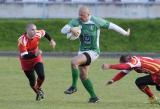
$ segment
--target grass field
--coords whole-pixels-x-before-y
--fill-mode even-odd
[[[88,104],[87,102],[89,98],[88,94],[83,87],[80,81],[78,83],[78,93],[71,95],[64,95],[63,92],[69,86],[71,81],[70,64],[70,58],[44,58],[45,66],[46,79],[44,84],[43,89],[45,93],[45,100],[38,102],[35,101],[35,96],[33,92],[28,85],[28,81],[21,70],[18,58],[8,57],[0,57],[0,109],[160,109],[160,105],[155,105],[147,104],[147,97],[136,88],[134,81],[138,74],[133,72],[122,80],[116,83],[111,86],[105,86],[105,81],[110,79],[117,71],[111,70],[107,71],[103,71],[100,69],[100,65],[105,62],[112,63],[116,63],[116,59],[99,59],[94,63],[93,63],[91,67],[89,76],[93,83],[94,83],[94,87],[98,96],[100,97],[101,101],[96,104]],[[152,86],[153,91],[158,95],[158,94]]]

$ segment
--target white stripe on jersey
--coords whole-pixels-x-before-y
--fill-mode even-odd
[[[127,74],[130,73],[131,70],[120,70],[123,72]]]
[[[135,56],[133,56],[132,60],[133,58],[136,63],[133,63],[129,62],[126,64],[129,64],[131,68],[137,67],[141,67],[141,63],[139,58]],[[136,62],[136,61],[137,61],[138,62]]]
[[[99,49],[99,41],[100,33],[100,29],[98,29],[97,32],[97,46]]]
[[[28,41],[28,39],[24,36],[26,35],[23,35],[18,39],[19,43],[20,41],[22,45],[26,46]]]
[[[28,39],[27,38],[23,36],[22,41],[22,42],[24,45],[25,47],[27,45]]]
[[[26,51],[20,54],[21,56],[21,57],[29,53]]]

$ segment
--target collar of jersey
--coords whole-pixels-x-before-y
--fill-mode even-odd
[[[81,22],[84,24],[96,24],[92,21],[91,20],[91,16],[90,14],[89,19],[87,22]]]

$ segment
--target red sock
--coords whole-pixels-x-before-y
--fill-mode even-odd
[[[148,86],[143,86],[139,87],[141,91],[143,91],[146,95],[147,93],[148,97],[153,97],[154,95]]]

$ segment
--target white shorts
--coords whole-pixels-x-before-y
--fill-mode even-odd
[[[92,50],[88,50],[90,51],[80,51],[79,50],[78,55],[81,54],[83,54],[85,52],[89,54],[91,58],[91,62],[94,62],[99,56],[100,55],[96,52]]]

